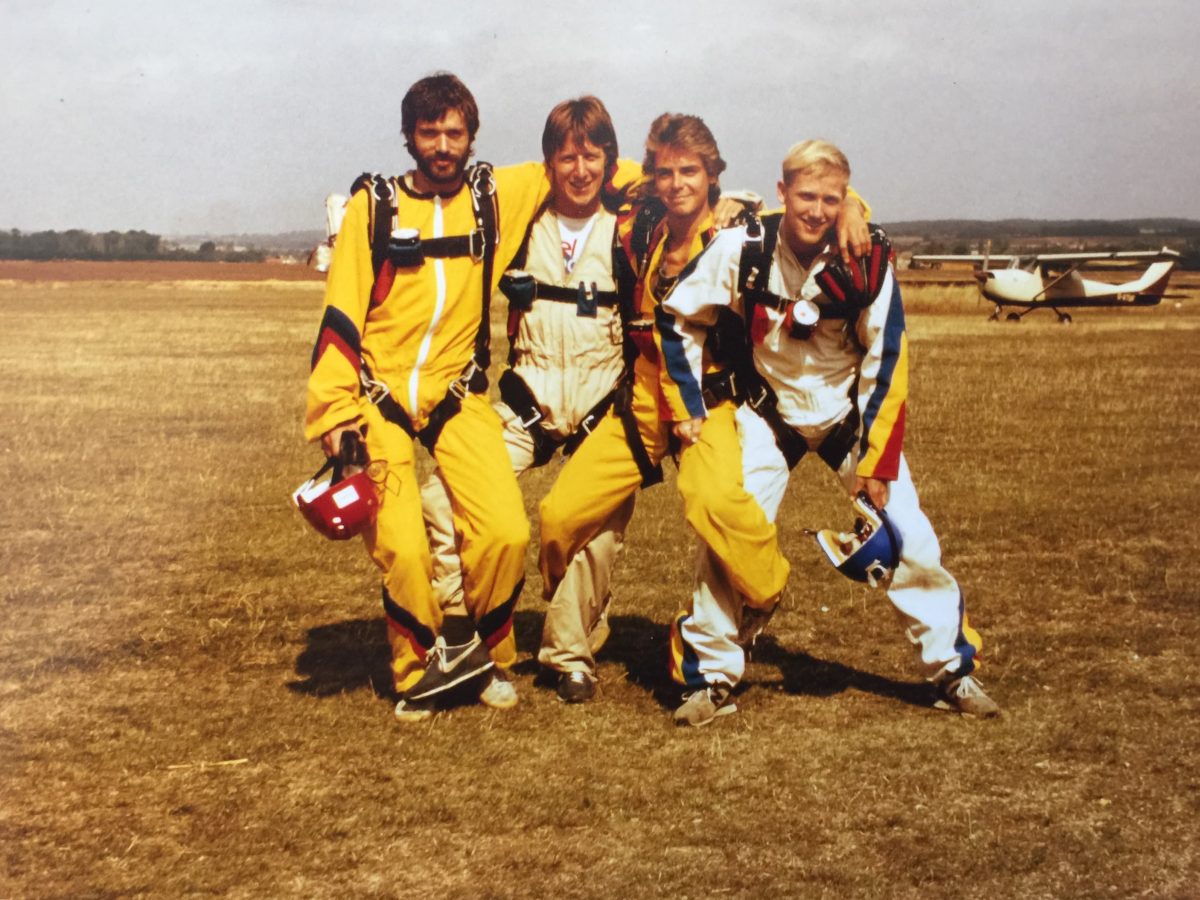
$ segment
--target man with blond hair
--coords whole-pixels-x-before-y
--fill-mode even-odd
[[[656,309],[718,232],[712,208],[720,196],[719,176],[726,166],[711,132],[700,117],[665,113],[652,123],[646,142],[644,192],[621,217],[618,226],[630,269],[638,273],[626,332],[633,351],[623,397],[571,459],[541,506],[541,569],[546,597],[558,599],[567,572],[603,523],[643,485],[656,479],[656,469],[671,448],[671,426],[665,412],[682,401],[665,395],[675,388],[661,377],[667,348],[659,343],[654,326]],[[703,374],[689,389],[709,397],[710,421],[680,435],[678,484],[688,522],[747,603],[770,608],[783,588],[788,568],[778,549],[774,527],[740,483],[738,438],[734,416],[737,400],[726,354],[713,346],[701,349]],[[679,656],[672,654],[672,670],[678,669]]]
[[[681,396],[696,400],[706,329],[723,310],[731,310],[746,321],[752,401],[738,410],[745,485],[773,522],[789,480],[790,470],[810,450],[832,468],[851,497],[862,496],[887,517],[899,538],[900,550],[887,593],[916,652],[921,670],[936,687],[939,705],[984,718],[1000,713],[973,675],[982,640],[968,624],[961,589],[942,563],[938,540],[920,505],[902,448],[908,385],[908,349],[900,291],[888,261],[886,238],[877,230],[866,267],[843,266],[829,233],[846,199],[851,167],[841,150],[826,141],[805,141],[792,147],[784,160],[777,192],[784,211],[719,235],[662,305],[664,340],[676,342],[683,364],[667,367],[667,375],[679,383]],[[712,565],[701,567],[692,614],[681,629],[688,685],[726,698],[745,672],[745,645],[766,620]],[[710,414],[702,402],[690,402],[676,429],[686,432]]]

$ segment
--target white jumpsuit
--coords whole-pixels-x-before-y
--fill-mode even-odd
[[[511,339],[515,353],[512,366],[536,400],[543,418],[531,426],[558,442],[570,436],[594,407],[615,387],[622,370],[622,329],[618,309],[612,305],[598,305],[593,316],[567,301],[539,299],[520,316]],[[539,662],[559,672],[581,671],[595,675],[594,655],[606,640],[611,575],[635,503],[632,495],[607,521],[596,536],[572,560],[562,584],[547,609]],[[568,274],[557,214],[548,207],[532,226],[524,269],[540,283],[573,288],[580,283],[603,293],[617,290],[612,269],[612,246],[617,216],[601,207]],[[444,608],[454,608],[462,600],[462,574],[448,498],[437,469],[421,486],[422,501],[434,559],[434,592]],[[515,474],[520,475],[536,464],[534,439],[513,410],[502,401],[493,405],[504,424],[504,437]]]
[[[785,326],[785,313],[768,306],[756,306],[750,326],[755,367],[777,395],[780,415],[814,449],[857,406],[861,419],[858,438],[836,473],[849,493],[858,475],[890,482],[886,512],[902,539],[904,549],[887,592],[925,676],[936,683],[971,673],[983,641],[967,622],[960,586],[942,565],[939,541],[921,507],[901,447],[904,429],[908,355],[902,303],[894,273],[889,270],[877,300],[851,320],[823,317],[808,338],[794,338]],[[684,673],[691,687],[712,683],[736,684],[744,674],[745,655],[735,641],[744,603],[707,557],[701,556],[691,616],[679,624],[685,655]],[[704,328],[724,306],[743,314],[743,299],[738,290],[738,275],[745,228],[722,232],[662,306],[677,319],[677,329],[693,375],[698,381]],[[774,521],[791,473],[768,424],[746,405],[738,410],[745,488],[758,500],[769,520]],[[813,277],[837,249],[828,247],[807,271],[781,239],[775,249],[768,287],[776,295],[827,303]]]

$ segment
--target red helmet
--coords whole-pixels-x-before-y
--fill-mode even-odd
[[[379,487],[365,469],[343,478],[343,467],[338,457],[330,457],[312,477],[292,494],[293,504],[316,530],[330,539],[343,540],[353,537],[374,523],[380,503]],[[322,478],[326,473],[330,473],[329,478]]]

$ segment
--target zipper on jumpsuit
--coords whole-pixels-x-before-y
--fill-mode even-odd
[[[420,368],[428,357],[434,332],[443,312],[446,298],[446,283],[443,258],[433,258],[437,288],[435,308],[428,327],[420,345],[418,353],[409,381],[409,399],[413,417],[417,416]],[[435,196],[434,205],[433,238],[443,237],[444,226],[441,196]]]

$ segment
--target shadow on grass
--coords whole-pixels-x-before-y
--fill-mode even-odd
[[[370,688],[381,699],[394,700],[385,621],[382,616],[374,619],[355,619],[314,627],[307,632],[307,645],[296,659],[297,679],[286,686],[294,692],[321,697]],[[778,667],[786,693],[828,697],[853,688],[921,707],[931,706],[932,696],[928,684],[903,682],[782,647],[772,635],[762,635],[753,650],[753,662]],[[614,662],[626,668],[629,682],[649,692],[663,708],[672,708],[679,703],[680,688],[668,676],[669,626],[640,616],[611,616],[610,637],[597,656],[599,662]],[[524,657],[515,668],[521,674],[532,674],[538,687],[554,690],[556,674],[542,670],[535,659],[542,634],[543,615],[528,611],[517,611],[513,621],[518,653]]]
[[[780,646],[773,635],[761,635],[754,647],[752,658],[755,663],[777,666],[782,675],[783,689],[788,693],[821,697],[834,695],[850,689],[858,690],[897,700],[918,707],[932,706],[933,695],[929,684],[921,682],[904,682],[812,656],[802,651],[793,651]]]
[[[306,645],[297,658],[295,668],[298,678],[287,685],[289,690],[311,696],[324,697],[362,689],[371,689],[379,698],[396,699],[391,683],[390,650],[387,640],[385,619],[381,616],[373,619],[354,619],[317,626],[307,632]],[[666,659],[668,625],[637,616],[610,617],[611,636],[598,655],[598,660],[615,662],[625,667],[630,681],[653,693],[664,705],[677,702],[677,690],[668,680]],[[542,636],[543,614],[519,610],[514,617],[513,627],[519,654],[524,657],[515,667],[518,673],[534,675],[537,685],[553,689],[556,678],[541,671],[536,659]]]
[[[296,659],[296,672],[300,679],[288,683],[287,688],[295,692],[320,697],[335,695],[368,687],[380,698],[394,699],[390,663],[390,650],[387,640],[385,619],[381,616],[373,619],[355,619],[314,627],[307,632],[307,645]]]

